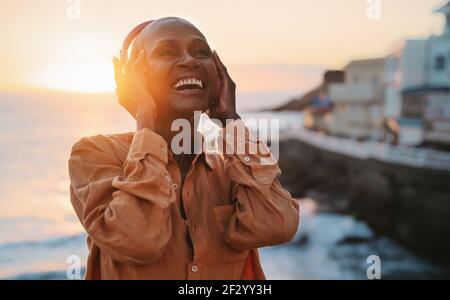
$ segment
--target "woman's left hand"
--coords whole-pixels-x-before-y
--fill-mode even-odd
[[[219,98],[214,100],[215,102],[212,107],[211,106],[209,117],[217,119],[221,121],[223,125],[226,125],[225,122],[227,119],[231,119],[235,120],[240,118],[236,111],[236,85],[229,75],[227,69],[218,56],[216,51],[214,51],[213,55],[218,73],[219,78],[221,85],[221,92]]]

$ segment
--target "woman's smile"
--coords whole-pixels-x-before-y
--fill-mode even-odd
[[[199,78],[200,77],[191,76],[189,77],[183,77],[179,79],[176,80],[175,83],[172,87],[175,92],[182,95],[190,96],[203,95],[206,91],[207,86],[206,85],[205,81]]]

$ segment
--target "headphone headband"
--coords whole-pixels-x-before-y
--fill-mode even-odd
[[[128,53],[129,47],[135,38],[147,25],[151,24],[154,20],[150,20],[142,23],[138,25],[130,31],[130,32],[125,39],[123,43],[121,52],[120,53],[122,63],[126,63],[128,59]]]

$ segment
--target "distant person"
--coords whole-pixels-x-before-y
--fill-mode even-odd
[[[312,116],[312,123],[311,127],[315,130],[325,132],[327,131],[327,119],[329,114],[332,110],[333,104],[327,92],[321,90],[318,95],[314,99],[312,104],[309,110]]]
[[[265,279],[258,255],[257,248],[289,242],[294,236],[299,224],[299,205],[279,183],[280,170],[277,164],[261,164],[261,154],[214,154],[203,152],[196,154],[191,150],[176,154],[170,146],[176,133],[170,129],[173,121],[183,119],[194,125],[196,120],[195,111],[207,112],[211,118],[219,119],[226,128],[221,133],[222,142],[231,146],[250,145],[250,139],[232,139],[228,133],[236,126],[248,131],[236,111],[235,94],[236,86],[216,53],[211,50],[204,35],[194,26],[184,19],[169,17],[145,23],[135,28],[125,40],[120,59],[114,58],[117,92],[120,104],[126,108],[136,121],[136,132],[84,137],[73,146],[69,163],[71,202],[81,223],[88,234],[89,257],[85,279]],[[265,153],[269,151],[264,142],[258,141]],[[133,39],[134,43],[128,60],[128,47]],[[191,141],[197,134],[192,130]],[[232,120],[227,126],[224,120]]]
[[[399,125],[397,121],[394,117],[385,117],[383,121],[383,141],[390,144],[394,145],[398,145],[399,133],[400,130]]]
[[[329,96],[325,91],[321,91],[314,99],[313,103],[312,104],[312,108],[316,114],[323,114],[327,113],[332,110],[333,104],[330,97]]]

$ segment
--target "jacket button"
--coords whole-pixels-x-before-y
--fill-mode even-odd
[[[194,272],[194,273],[198,271],[198,266],[197,265],[193,265],[191,268],[191,271]]]
[[[173,187],[175,191],[176,190],[178,189],[178,184],[177,183],[173,183]]]

